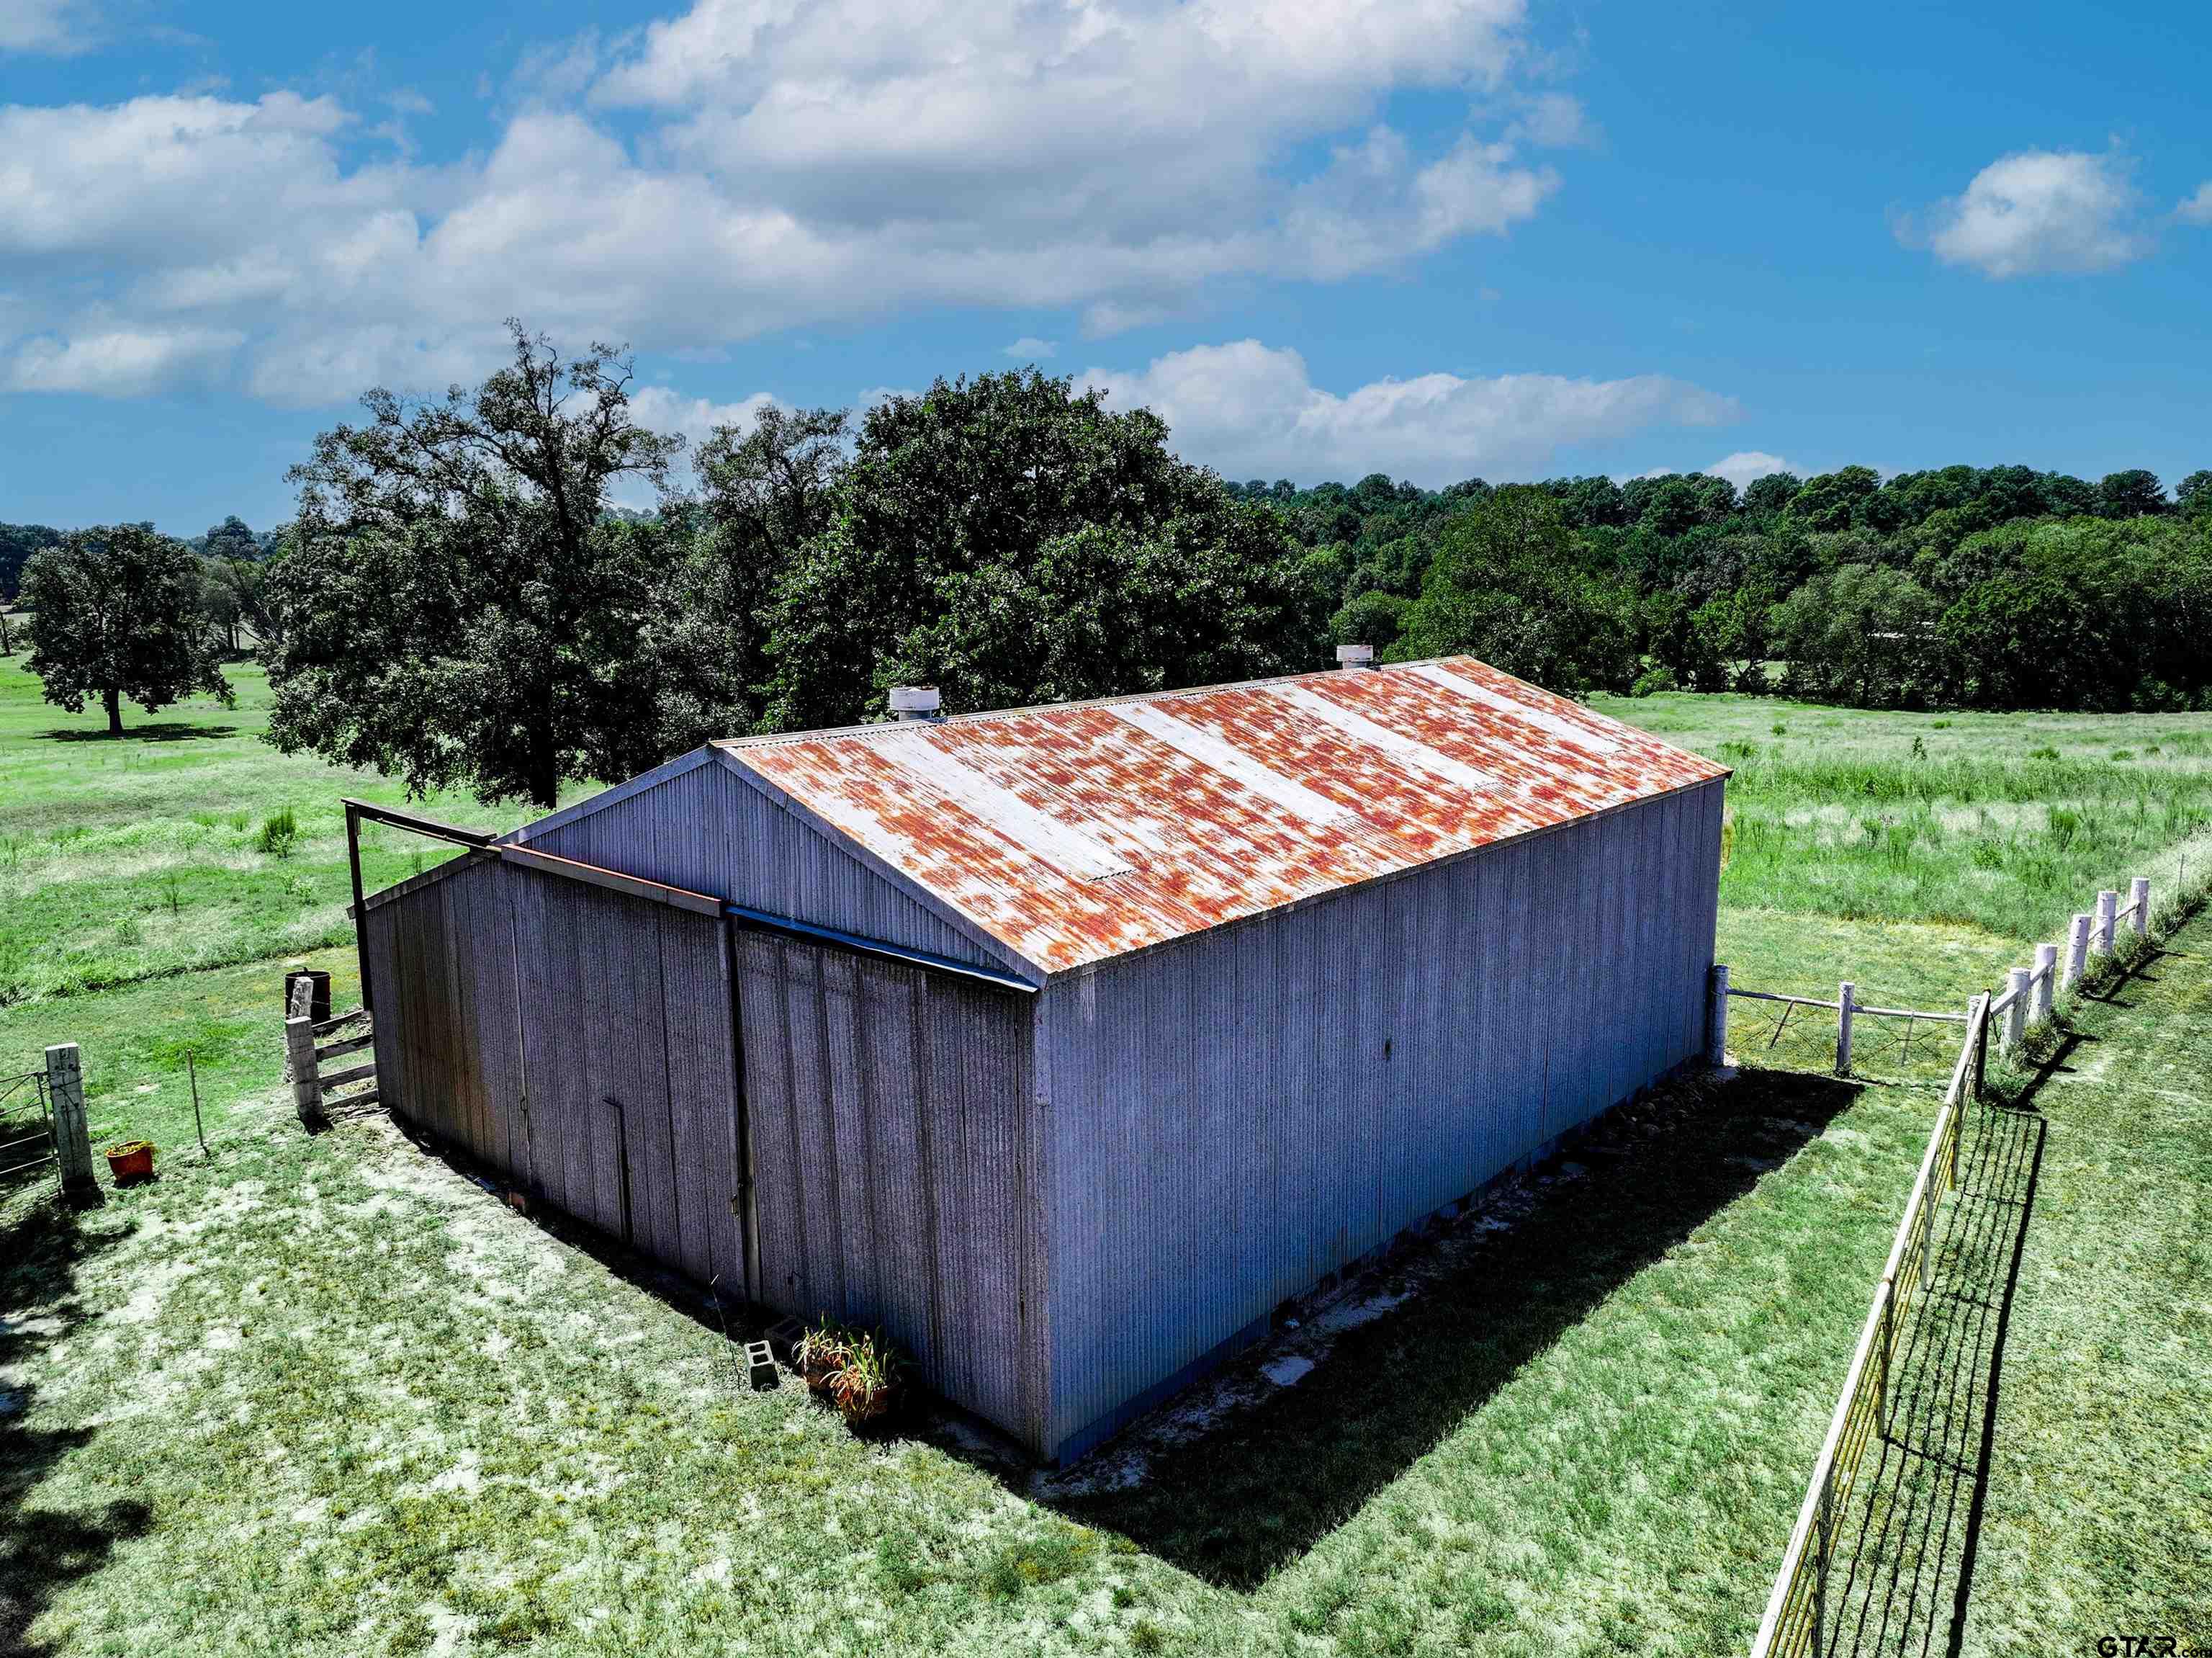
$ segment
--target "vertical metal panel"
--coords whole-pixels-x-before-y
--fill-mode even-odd
[[[720,922],[665,908],[659,911],[670,1151],[673,1161],[677,1233],[672,1262],[701,1283],[714,1283],[734,1297],[744,1292],[741,1222],[732,1206],[739,1192],[735,1145],[735,1076],[732,1043],[730,987]]]
[[[1270,1308],[1696,1054],[1698,1037],[1687,1012],[1710,956],[1718,824],[1717,785],[1677,801],[1662,799],[1295,910],[1206,933],[1050,983],[1037,1000],[1039,1087],[1048,1095],[1050,1448],[1085,1442],[1100,1424],[1267,1315]]]
[[[1042,1360],[1025,1311],[1027,1286],[1042,1282],[1030,1187],[1032,1105],[1029,1003],[915,969],[766,934],[740,937],[746,1078],[760,1214],[762,1291],[771,1305],[805,1319],[827,1314],[882,1326],[910,1353],[932,1387],[1040,1446]]]
[[[507,866],[488,861],[450,880],[456,948],[457,979],[465,997],[466,1039],[474,1049],[483,1111],[482,1139],[476,1149],[478,1157],[511,1179],[520,1179],[524,1153],[518,1112],[522,1086],[521,1058],[516,1008],[516,960],[511,920],[511,891],[517,875]]]

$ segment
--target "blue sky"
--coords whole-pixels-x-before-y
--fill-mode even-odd
[[[1000,8],[951,0],[672,0],[656,5],[258,7],[140,0],[0,0],[0,520],[73,523],[136,517],[192,533],[231,510],[263,527],[287,515],[283,469],[371,383],[428,390],[491,366],[508,313],[564,338],[632,342],[648,417],[694,435],[775,400],[836,404],[1030,359],[1162,410],[1182,452],[1234,476],[1462,478],[1700,469],[2025,462],[2087,474],[2148,465],[2169,481],[2212,461],[2212,132],[2200,91],[2212,9],[2197,6],[1740,7],[1493,0],[1132,0]]]

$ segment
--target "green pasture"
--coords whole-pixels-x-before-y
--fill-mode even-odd
[[[1200,1432],[1151,1429],[1064,1475],[1030,1470],[974,1424],[926,1409],[878,1438],[855,1438],[794,1382],[760,1394],[740,1385],[720,1314],[586,1237],[514,1212],[373,1117],[307,1137],[289,1114],[276,1021],[283,960],[305,955],[352,990],[341,794],[400,799],[384,781],[276,754],[257,741],[266,687],[238,671],[238,706],[173,708],[114,742],[40,703],[18,661],[0,662],[0,1073],[65,1039],[82,1045],[95,1132],[159,1143],[162,1178],[76,1215],[24,1181],[0,1197],[0,1654],[623,1653],[1710,1654],[1742,1651],[1756,1623],[1931,1119],[1926,1088],[1754,1064],[1737,1083],[1674,1087],[1446,1234],[1386,1263],[1291,1384],[1264,1383],[1268,1348],[1230,1368]],[[2134,979],[2075,1013],[2081,1035],[2027,1101],[2052,1118],[2049,1201],[2033,1216],[1967,1651],[2090,1649],[2110,1620],[2166,1616],[2205,1582],[2206,1192],[2212,1155],[2201,1003],[2212,934],[2198,921]],[[1736,698],[1662,696],[1605,706],[1735,765],[1720,946],[1743,984],[1957,1006],[2104,887],[2144,872],[2171,886],[2212,814],[2212,717],[1871,715]],[[379,833],[368,853],[372,887],[404,876],[440,849]],[[426,809],[475,826],[514,823],[516,811],[447,798]],[[185,1055],[197,1067],[208,1149],[197,1142]]]

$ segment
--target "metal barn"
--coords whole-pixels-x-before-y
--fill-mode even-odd
[[[383,1100],[398,1113],[648,1255],[775,1310],[879,1323],[912,1353],[925,1380],[1051,1460],[1073,1456],[1257,1332],[1273,1309],[1702,1051],[1721,840],[1723,769],[1465,657],[1200,690],[712,744],[363,901],[360,932]]]

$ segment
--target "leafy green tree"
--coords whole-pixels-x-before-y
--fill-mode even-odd
[[[243,520],[232,514],[209,530],[202,539],[200,549],[204,555],[210,558],[252,561],[260,558],[262,550],[258,539]]]
[[[716,737],[751,732],[760,721],[769,674],[767,613],[775,593],[810,543],[830,527],[839,509],[848,415],[834,409],[787,411],[771,405],[749,429],[720,428],[702,444],[695,459],[700,497],[682,525],[667,524],[669,587],[651,643],[651,698],[659,729],[655,747],[672,754]]]
[[[1803,486],[1803,482],[1796,473],[1784,471],[1765,475],[1751,483],[1743,492],[1741,509],[1747,515],[1764,516],[1778,515],[1786,510]]]
[[[665,550],[608,513],[610,490],[626,479],[660,486],[682,441],[647,432],[630,417],[631,363],[604,345],[568,363],[548,341],[511,322],[512,360],[472,391],[456,385],[441,399],[415,404],[379,387],[363,398],[368,420],[326,430],[290,477],[299,490],[297,521],[268,582],[276,636],[265,650],[274,694],[269,739],[282,749],[400,774],[412,794],[464,783],[486,802],[518,796],[550,809],[562,777],[624,775],[656,726],[640,700],[650,676],[623,671],[655,619]]]
[[[1419,597],[1405,615],[1403,635],[1389,657],[1403,661],[1466,652],[1520,677],[1572,695],[1598,689],[1626,689],[1635,675],[1637,655],[1627,596],[1578,570],[1558,503],[1532,486],[1507,486],[1455,513],[1443,528]]]
[[[93,697],[105,707],[110,736],[123,735],[120,703],[126,697],[152,713],[195,692],[206,692],[228,707],[234,695],[222,674],[203,603],[199,562],[184,544],[141,526],[124,525],[72,532],[58,546],[33,554],[23,569],[22,595],[32,613],[30,670],[42,680],[45,699],[76,713]]]
[[[2175,494],[2177,509],[2181,514],[2192,518],[2212,515],[2212,471],[2200,470],[2188,474],[2177,487]]]
[[[924,394],[889,398],[866,411],[842,479],[836,522],[807,543],[779,586],[769,621],[772,699],[763,717],[769,728],[787,729],[854,722],[877,708],[888,686],[929,665],[980,696],[986,686],[1012,688],[1039,663],[1085,661],[1074,643],[1040,640],[1029,623],[1008,621],[988,648],[936,625],[948,615],[980,628],[988,606],[1078,568],[1128,567],[1156,573],[1158,548],[1269,547],[1303,608],[1308,600],[1297,551],[1275,509],[1234,503],[1213,475],[1181,461],[1168,449],[1166,426],[1149,411],[1109,411],[1100,394],[1030,369],[937,382]],[[1191,637],[1172,673],[1200,672],[1194,661],[1275,661],[1283,625],[1263,600],[1212,616],[1202,609],[1182,619]],[[1199,594],[1220,577],[1211,564],[1203,578],[1171,586],[1170,593]],[[1299,622],[1318,646],[1319,618],[1302,613]],[[1120,533],[1070,542],[1086,528]],[[1276,590],[1272,571],[1260,588]]]
[[[2099,515],[2110,520],[2164,515],[2170,508],[2163,487],[2155,474],[2145,469],[2130,469],[2109,474],[2098,484]]]
[[[945,578],[938,588],[941,611],[904,637],[886,667],[893,682],[935,683],[955,708],[1013,706],[1262,677],[1312,665],[1317,654],[1297,549],[1275,515],[1224,500],[1219,509],[1182,515],[1146,534],[1122,524],[1091,524],[1051,539],[1025,560],[980,565]]]
[[[1846,565],[1814,576],[1774,608],[1768,619],[1769,649],[1787,661],[1784,688],[1790,695],[1863,707],[1919,706],[1937,694],[1945,678],[1937,655],[1940,602],[1901,570],[1869,565]]]
[[[1328,630],[1334,643],[1366,643],[1372,646],[1380,658],[1397,645],[1413,601],[1399,594],[1369,589],[1353,595],[1331,615]]]
[[[1834,472],[1818,475],[1807,481],[1791,502],[1790,513],[1812,531],[1839,532],[1852,527],[1860,503],[1880,490],[1880,477],[1873,469],[1862,466],[1847,466]]]
[[[23,565],[31,555],[44,548],[59,545],[63,538],[62,531],[40,524],[0,524],[0,600],[16,597]]]

